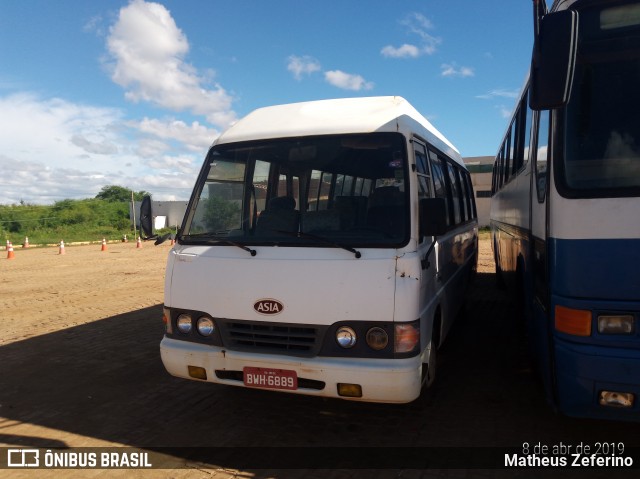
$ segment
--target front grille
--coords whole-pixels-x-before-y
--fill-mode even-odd
[[[308,357],[315,356],[319,350],[325,327],[306,325],[218,319],[216,321],[220,326],[224,346],[232,350],[263,352]]]

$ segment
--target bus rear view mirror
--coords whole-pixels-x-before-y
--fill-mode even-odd
[[[447,231],[447,213],[445,199],[443,198],[424,198],[420,200],[419,207],[419,214],[420,236],[439,236],[443,234]]]
[[[145,196],[142,201],[140,211],[140,227],[146,237],[150,237],[153,235],[152,224],[152,215],[151,196]]]
[[[578,29],[578,13],[570,9],[545,15],[541,20],[539,32],[535,41],[531,69],[531,85],[529,102],[532,110],[545,110],[563,107],[568,102],[571,90],[576,56]]]

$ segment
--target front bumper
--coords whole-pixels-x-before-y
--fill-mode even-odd
[[[206,382],[245,387],[241,375],[244,367],[251,367],[294,370],[299,378],[299,385],[297,390],[282,390],[285,392],[370,402],[405,403],[413,401],[420,395],[422,366],[420,356],[398,359],[330,358],[302,358],[286,356],[229,351],[221,347],[206,345],[164,337],[160,345],[161,357],[166,370],[173,376],[194,380],[189,374],[189,366],[203,368],[206,372]],[[345,397],[338,394],[338,383],[357,384],[362,387],[362,398]]]

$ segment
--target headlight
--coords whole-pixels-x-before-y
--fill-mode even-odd
[[[387,332],[383,329],[379,327],[375,327],[368,330],[366,336],[366,341],[369,346],[373,349],[377,351],[384,349],[388,343],[388,336]]]
[[[199,333],[203,336],[211,336],[215,330],[215,326],[213,321],[210,317],[202,316],[197,321],[197,329]]]
[[[190,333],[192,329],[192,320],[190,316],[186,314],[181,314],[177,319],[177,328],[181,333],[186,334]]]
[[[598,318],[598,332],[602,334],[634,334],[635,330],[634,317],[631,315],[600,315]]]
[[[336,339],[339,345],[343,348],[347,349],[353,347],[356,343],[356,334],[354,330],[350,327],[342,326],[337,330],[336,335]]]

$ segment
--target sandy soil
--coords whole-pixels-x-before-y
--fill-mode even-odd
[[[0,310],[2,314],[0,322],[0,345],[6,344],[63,329],[162,303],[164,274],[167,255],[171,246],[168,242],[155,247],[152,242],[143,242],[141,248],[137,248],[135,242],[107,244],[107,251],[101,251],[101,244],[75,246],[67,244],[64,255],[59,255],[59,248],[26,248],[14,247],[14,259],[7,259],[6,251],[0,251]]]

